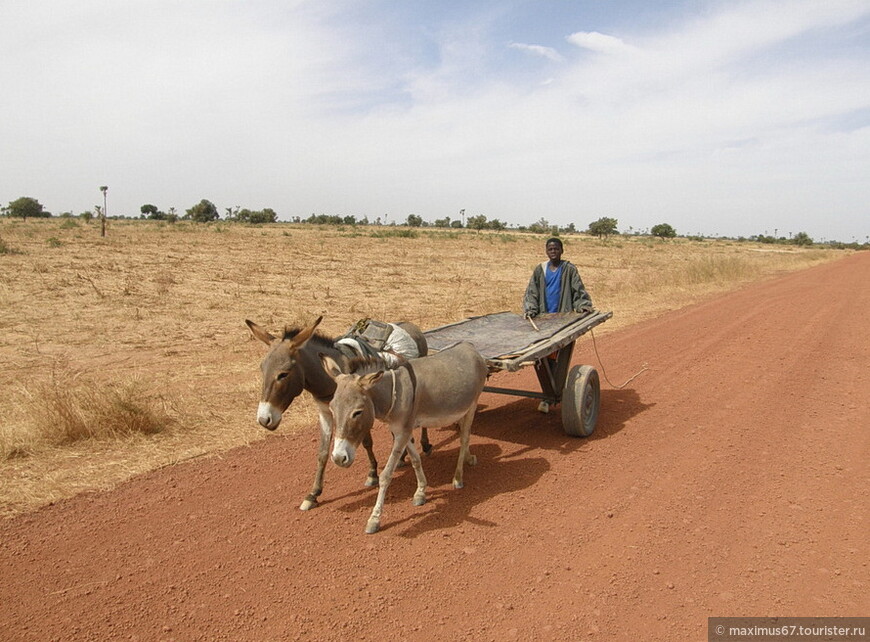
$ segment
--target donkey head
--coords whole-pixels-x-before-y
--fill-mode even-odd
[[[332,454],[333,462],[342,467],[349,467],[353,462],[356,449],[370,433],[375,417],[375,411],[370,392],[372,387],[385,375],[383,370],[362,375],[354,374],[344,374],[336,361],[328,356],[320,355],[325,371],[335,380],[336,390],[330,405],[335,425],[335,437]]]
[[[262,391],[257,413],[257,419],[260,425],[269,430],[275,430],[281,422],[282,414],[296,397],[302,392],[305,384],[305,373],[299,362],[299,352],[313,335],[317,325],[322,321],[322,315],[311,325],[292,335],[286,331],[283,338],[279,339],[252,321],[246,319],[246,323],[255,337],[271,346],[261,364],[262,378]]]

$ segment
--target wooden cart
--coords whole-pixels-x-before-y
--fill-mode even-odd
[[[575,342],[583,334],[612,317],[612,312],[594,312],[588,313],[565,313],[543,314],[531,320],[512,312],[504,312],[475,317],[424,332],[431,353],[442,350],[460,341],[467,341],[473,344],[487,362],[491,372],[504,371],[514,372],[525,366],[533,365],[541,387],[541,392],[487,386],[483,390],[495,393],[529,397],[541,400],[540,410],[548,411],[550,406],[561,404],[562,423],[566,433],[573,436],[589,436],[594,431],[600,405],[600,384],[597,371],[590,365],[570,365]]]

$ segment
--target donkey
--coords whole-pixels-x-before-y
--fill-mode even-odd
[[[413,498],[414,505],[424,505],[426,481],[420,457],[411,439],[413,428],[424,425],[434,427],[460,423],[460,451],[453,481],[454,488],[463,488],[463,464],[476,464],[476,457],[469,453],[470,427],[489,371],[485,361],[470,342],[463,342],[430,356],[411,360],[395,369],[385,371],[376,360],[354,359],[348,365],[348,373],[344,373],[336,360],[327,354],[321,357],[324,368],[335,381],[337,388],[329,406],[334,416],[336,433],[332,454],[333,462],[342,467],[348,467],[353,463],[357,446],[371,442],[371,430],[375,416],[387,423],[394,438],[390,456],[379,478],[379,493],[365,531],[372,534],[378,531],[386,492],[403,451],[407,448],[417,479],[417,489]]]
[[[279,426],[283,414],[293,401],[303,390],[307,390],[314,398],[319,417],[320,439],[315,476],[311,490],[300,505],[300,510],[309,510],[319,505],[317,499],[322,492],[324,471],[328,456],[334,423],[328,404],[332,399],[336,389],[335,381],[328,376],[321,365],[318,355],[325,354],[338,361],[345,358],[335,347],[335,341],[314,333],[322,319],[322,315],[311,325],[302,329],[286,329],[280,339],[252,321],[245,321],[255,337],[271,347],[261,363],[262,378],[262,391],[257,413],[258,424],[273,432]],[[377,461],[373,451],[371,436],[362,442],[368,454],[370,466],[365,485],[374,487],[378,482]],[[407,322],[398,324],[413,337],[421,355],[427,354],[426,338],[417,326]],[[428,451],[431,447],[424,435],[422,446]]]

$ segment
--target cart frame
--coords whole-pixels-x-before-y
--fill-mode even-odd
[[[490,386],[483,387],[486,392],[540,399],[546,406],[540,406],[546,412],[550,406],[560,404],[567,395],[571,407],[562,406],[563,427],[568,434],[587,437],[594,429],[600,401],[600,386],[597,373],[591,366],[570,366],[576,341],[581,336],[612,317],[612,312],[594,311],[590,313],[567,313],[545,314],[532,320],[522,320],[528,327],[528,343],[498,355],[481,353],[486,361],[491,373],[504,370],[514,372],[529,365],[533,365],[541,388],[540,392],[520,389]],[[485,332],[488,321],[500,316],[517,325],[520,315],[503,312],[463,320],[424,332],[431,352],[436,352],[459,340],[464,340],[475,344],[475,339],[481,342],[481,332]],[[556,323],[556,328],[550,335],[538,329],[535,320]],[[449,337],[448,341],[443,341],[443,336]]]

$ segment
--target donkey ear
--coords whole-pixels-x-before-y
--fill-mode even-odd
[[[368,374],[361,376],[359,380],[359,384],[363,389],[367,390],[374,386],[384,375],[384,371],[380,371]]]
[[[245,322],[255,337],[268,345],[275,341],[276,337],[272,335],[262,327],[250,320],[246,320]]]
[[[334,379],[341,375],[342,371],[338,363],[329,356],[321,353],[319,356],[322,364],[325,370],[330,377]]]
[[[314,333],[315,330],[322,320],[324,316],[320,316],[312,325],[302,330],[293,337],[291,341],[294,348],[301,348],[311,337]]]

